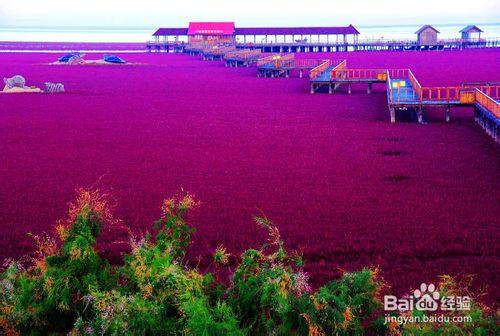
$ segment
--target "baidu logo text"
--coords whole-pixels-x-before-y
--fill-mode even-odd
[[[398,299],[396,296],[390,295],[384,295],[384,309],[387,311],[410,311],[414,310],[425,311],[436,311],[439,309],[444,311],[448,310],[470,310],[471,306],[471,299],[466,296],[441,296],[434,284],[430,284],[422,283],[419,289],[417,289],[408,297]]]

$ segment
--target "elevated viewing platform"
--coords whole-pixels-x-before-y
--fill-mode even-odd
[[[291,72],[298,72],[300,78],[302,78],[304,71],[314,69],[320,64],[324,62],[324,60],[314,59],[296,59],[294,54],[287,54],[283,55],[278,54],[274,55],[271,55],[258,60],[257,65],[258,77],[278,77],[282,76],[289,77]]]
[[[355,43],[315,42],[261,42],[235,43],[236,49],[257,49],[263,52],[289,53],[312,52],[335,52],[358,51],[376,51],[380,50],[393,51],[435,51],[458,50],[474,48],[491,48],[500,47],[500,39],[483,39],[479,41],[464,41],[460,39],[453,39],[449,40],[440,40],[437,44],[429,45],[424,45],[412,40],[401,41],[381,40],[369,40],[359,41]],[[184,52],[188,42],[162,41],[149,41],[146,45],[147,51]]]
[[[476,121],[497,141],[499,114],[498,100],[500,96],[500,82],[468,82],[459,86],[443,87],[423,87],[410,69],[358,68],[348,68],[346,59],[318,59],[296,58],[295,53],[264,53],[259,49],[238,49],[233,45],[226,43],[215,44],[203,42],[185,44],[183,51],[192,55],[201,55],[204,60],[224,60],[226,67],[249,66],[256,63],[258,77],[290,77],[291,73],[296,72],[300,78],[305,72],[309,72],[310,93],[326,92],[331,94],[343,86],[347,88],[348,95],[352,93],[352,85],[366,84],[368,95],[372,92],[373,84],[381,84],[385,85],[387,96],[387,103],[391,122],[396,123],[398,114],[407,119],[416,120],[420,123],[425,123],[423,111],[424,107],[443,107],[445,111],[444,115],[447,123],[451,118],[451,106],[467,106],[474,107]]]
[[[485,130],[487,134],[493,138],[496,142],[500,142],[499,132],[498,131],[500,127],[500,90],[498,85],[495,90],[491,90],[488,93],[486,90],[476,89],[475,92],[475,100],[474,113],[476,122]]]
[[[423,120],[422,108],[426,106],[438,106],[445,107],[445,121],[450,122],[450,106],[475,106],[476,120],[480,120],[484,127],[488,127],[489,133],[494,134],[495,140],[497,139],[497,128],[499,123],[500,111],[498,104],[500,96],[500,86],[498,82],[486,82],[466,83],[456,87],[422,87],[410,69],[348,69],[346,59],[333,66],[331,61],[325,61],[317,67],[311,70],[310,77],[311,93],[315,93],[324,86],[328,86],[328,93],[333,93],[340,85],[347,85],[349,95],[351,91],[351,84],[366,83],[368,86],[367,93],[371,93],[373,83],[381,83],[386,85],[387,99],[391,123],[396,122],[396,112],[411,111],[415,112],[418,121],[422,124]]]
[[[384,39],[377,39],[359,40],[360,32],[354,26],[324,27],[236,27],[234,22],[190,22],[188,28],[159,28],[153,35],[153,41],[147,42],[146,47],[148,51],[184,52],[188,49],[190,44],[203,43],[228,43],[234,45],[238,49],[258,49],[262,52],[271,53],[329,52],[389,50],[400,51],[455,50],[474,48],[500,47],[500,39],[483,39],[480,34],[475,38],[471,33],[464,33],[469,26],[463,29],[459,38],[443,39],[438,38],[439,31],[427,24],[416,32],[417,39],[396,40]]]
[[[227,52],[224,56],[225,61],[227,67],[235,67],[242,66],[247,67],[257,62],[260,58],[264,57],[260,49],[242,49]]]
[[[223,59],[225,54],[236,50],[235,47],[230,45],[228,46],[208,45],[210,46],[205,46],[201,51],[203,58],[203,60],[221,60]]]

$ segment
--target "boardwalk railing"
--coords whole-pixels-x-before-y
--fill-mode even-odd
[[[203,49],[203,53],[206,54],[219,55],[223,55],[228,52],[230,51],[234,51],[236,47],[232,46],[226,46],[208,45],[210,46],[205,46]]]
[[[323,62],[316,67],[311,70],[310,73],[310,79],[314,79],[316,78],[322,73],[328,69],[331,65],[331,60],[323,60]]]
[[[282,63],[282,66],[287,67],[310,69],[314,68],[323,63],[324,61],[325,60],[317,59],[292,59]]]
[[[387,91],[388,103],[392,111],[393,109],[390,105],[405,102],[412,101],[418,99],[418,95],[415,95],[415,91],[411,88],[407,87],[402,87],[398,86],[393,88],[393,79],[402,79],[407,78],[409,73],[409,69],[386,69]],[[393,111],[391,113],[391,122],[395,122],[395,116]]]
[[[360,79],[375,80],[386,81],[387,79],[387,69],[344,69],[343,71],[345,78],[352,79]]]
[[[260,59],[257,62],[257,66],[264,66],[268,64],[272,63],[275,65],[281,64],[279,63],[286,60],[294,59],[294,54],[283,55],[279,54],[273,54]]]
[[[391,90],[390,94],[391,102],[396,103],[412,103],[419,102],[420,100],[416,91],[412,89],[414,88],[405,87],[401,87],[397,86],[399,87],[389,89]]]
[[[496,118],[500,118],[500,104],[490,96],[488,95],[484,92],[479,89],[476,89],[476,101],[482,106],[492,113]]]
[[[273,60],[277,55],[271,55],[258,59],[257,64],[257,66],[262,66],[272,62]]]
[[[400,86],[396,80],[398,79],[405,80],[409,78],[411,71],[408,69],[387,69],[387,78],[388,96],[388,100],[390,104],[412,103],[419,102],[421,99],[416,89],[415,91],[415,85],[410,81],[411,87],[405,86]],[[421,85],[417,82],[418,86]],[[391,119],[392,122],[392,116]]]
[[[250,58],[254,58],[259,56],[262,55],[262,51],[259,49],[247,49],[243,50],[234,50],[226,52],[224,56],[227,60],[228,58],[246,60]]]
[[[342,78],[344,75],[344,71],[347,66],[347,60],[341,60],[343,61],[339,61],[337,65],[331,70],[331,78]]]
[[[416,91],[419,98],[421,100],[423,95],[422,91],[422,87],[419,82],[416,78],[413,73],[409,68],[408,70],[408,76],[411,84],[415,91]]]
[[[194,43],[186,45],[185,50],[188,51],[199,51],[203,50],[206,46],[205,44],[201,43]]]
[[[295,55],[293,54],[286,54],[288,55],[279,56],[279,55],[274,57],[273,60],[273,64],[274,68],[282,68],[290,64],[294,61],[295,57]]]
[[[477,89],[478,89],[490,97],[495,98],[500,98],[500,85],[482,85],[480,86],[475,86],[472,88]]]
[[[409,75],[409,69],[388,69],[388,72],[392,78],[396,79],[400,79],[407,78]]]

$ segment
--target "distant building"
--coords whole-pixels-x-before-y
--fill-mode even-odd
[[[256,43],[277,43],[278,41],[291,43],[296,42],[305,42],[322,41],[328,43],[353,43],[357,42],[360,32],[352,25],[341,27],[245,27],[241,28],[235,27],[235,22],[190,22],[188,28],[159,28],[153,35],[155,42],[166,41],[186,41],[190,43],[233,43],[237,40],[245,43],[249,42]]]
[[[481,33],[483,32],[481,29],[474,25],[469,25],[465,27],[460,31],[462,40],[470,41],[475,40],[480,40]]]
[[[439,31],[430,25],[425,25],[419,29],[415,34],[417,34],[417,39],[419,44],[422,45],[433,45],[437,44],[438,37]]]
[[[214,43],[212,44],[221,43],[233,43],[234,41],[235,26],[234,22],[190,22],[188,27],[187,34],[189,38],[189,43]]]

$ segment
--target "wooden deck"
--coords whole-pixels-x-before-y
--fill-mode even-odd
[[[258,77],[282,77],[280,76],[289,77],[293,71],[294,72],[298,73],[300,78],[302,78],[305,71],[309,71],[326,61],[317,59],[296,59],[294,54],[280,55],[278,54],[269,56],[260,60],[257,65]]]
[[[226,62],[226,67],[236,67],[241,66],[248,67],[252,64],[256,63],[259,59],[263,57],[261,50],[257,49],[246,49],[242,50],[238,50],[232,51],[225,53],[224,58]]]
[[[367,93],[371,93],[373,83],[382,83],[386,85],[387,99],[391,123],[396,122],[396,112],[412,110],[416,115],[419,122],[423,122],[423,107],[428,106],[438,106],[445,107],[445,120],[449,123],[451,115],[450,111],[452,106],[473,106],[480,104],[482,109],[489,111],[490,117],[500,119],[500,111],[498,107],[498,97],[500,97],[500,86],[498,82],[486,82],[464,83],[460,86],[454,87],[422,87],[410,69],[348,69],[346,59],[333,66],[330,61],[326,61],[311,71],[310,78],[311,93],[317,92],[326,85],[330,94],[334,92],[340,85],[347,85],[349,95],[351,91],[351,84],[363,83],[368,85]],[[476,113],[486,116],[480,120],[489,120],[486,114]],[[496,129],[490,133],[497,135]]]
[[[451,39],[449,40],[439,40],[437,44],[433,45],[420,45],[417,41],[411,40],[392,41],[390,40],[361,40],[356,43],[330,42],[301,42],[287,43],[283,42],[273,43],[269,42],[255,43],[235,43],[236,49],[258,49],[265,53],[288,53],[311,52],[326,52],[365,51],[387,50],[402,51],[433,51],[459,50],[471,48],[481,48],[500,47],[500,39],[492,39],[476,41],[466,41],[459,39]],[[165,52],[186,52],[189,48],[187,43],[168,41],[151,41],[146,43],[146,48],[148,51]]]
[[[221,47],[190,45],[183,50],[192,54],[202,54],[205,59],[225,58],[227,66],[249,65],[253,63],[257,63],[258,76],[269,77],[290,76],[291,71],[298,71],[301,78],[304,71],[309,71],[311,93],[320,92],[322,88],[326,86],[330,94],[343,85],[347,86],[347,90],[350,95],[352,84],[368,84],[367,93],[371,93],[373,84],[380,83],[386,85],[387,100],[391,123],[396,123],[397,112],[414,113],[419,123],[423,123],[423,107],[438,106],[445,108],[445,121],[450,122],[452,106],[470,106],[474,107],[476,122],[491,136],[498,142],[498,128],[500,124],[500,110],[499,106],[500,90],[500,82],[475,82],[463,83],[459,86],[451,87],[422,87],[418,80],[410,69],[365,69],[361,68],[353,69],[347,68],[347,60],[296,59],[294,54],[275,54],[263,56],[260,50],[236,50],[228,46]]]
[[[487,134],[493,138],[496,142],[500,142],[499,132],[500,124],[500,106],[498,93],[498,85],[497,89],[494,93],[491,89],[489,93],[487,90],[476,89],[475,94],[476,101],[474,108],[474,113],[476,122],[484,129]],[[493,99],[490,95],[497,95]]]
[[[232,52],[236,50],[234,46],[226,46],[211,45],[203,47],[202,52],[201,52],[203,60],[223,60],[224,57],[226,53]]]

